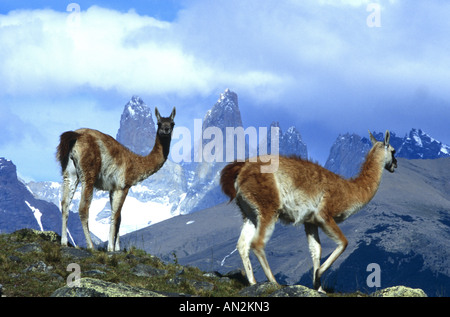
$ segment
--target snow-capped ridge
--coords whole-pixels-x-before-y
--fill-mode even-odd
[[[421,129],[412,129],[405,137],[401,145],[398,149],[397,154],[398,157],[404,157],[410,159],[433,159],[442,157],[446,157],[450,156],[450,147],[437,140]]]
[[[133,95],[131,99],[126,105],[126,109],[132,118],[133,117],[137,115],[141,115],[142,113],[149,112],[150,114],[148,107],[140,97],[136,95]],[[125,110],[124,113],[126,113]]]

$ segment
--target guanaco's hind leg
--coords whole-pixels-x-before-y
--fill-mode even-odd
[[[251,262],[249,256],[250,246],[256,231],[255,225],[247,218],[244,222],[239,239],[237,244],[237,248],[242,260],[245,272],[248,280],[251,285],[256,284],[256,281],[254,277]]]
[[[63,173],[63,188],[61,205],[62,215],[62,222],[61,241],[61,245],[67,246],[68,242],[67,235],[67,224],[69,213],[69,207],[79,182],[76,172],[75,167],[72,161],[73,160],[69,160],[68,165],[66,169]]]
[[[277,283],[268,263],[264,249],[267,242],[270,238],[274,228],[275,222],[274,220],[267,226],[261,226],[261,221],[255,226],[251,220],[246,219],[243,226],[240,237],[238,241],[237,248],[241,257],[248,280],[251,285],[256,284],[251,263],[249,256],[249,250],[252,249],[261,265],[265,274],[270,282]]]
[[[251,248],[261,265],[268,280],[272,282],[277,283],[268,263],[265,252],[265,246],[272,234],[278,217],[277,211],[280,204],[277,193],[270,184],[274,185],[275,180],[273,174],[268,174],[260,173],[259,167],[255,165],[255,169],[250,169],[241,172],[236,181],[238,183],[237,188],[238,193],[236,197],[236,201],[245,219],[245,223],[238,244],[238,249],[244,265],[248,279],[251,285],[256,283],[252,270],[248,254]],[[260,187],[264,183],[269,185]]]
[[[256,228],[256,232],[251,243],[251,247],[254,253],[258,259],[261,265],[266,276],[270,282],[277,283],[277,282],[271,270],[266,257],[265,250],[266,243],[268,242],[273,232],[275,225],[276,219],[275,217],[268,219],[260,219],[263,217],[258,217],[258,220]]]
[[[86,241],[87,249],[95,249],[91,239],[88,223],[89,217],[89,210],[93,195],[93,189],[94,191],[93,185],[82,183],[82,189],[80,202],[79,207],[79,214],[82,226]]]

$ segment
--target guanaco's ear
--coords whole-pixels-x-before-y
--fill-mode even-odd
[[[372,134],[370,130],[368,130],[370,137],[370,139],[373,145],[378,142]]]
[[[390,137],[390,133],[387,129],[385,135],[384,144],[385,146],[389,145]]]
[[[176,114],[176,108],[174,107],[170,116],[170,119],[173,121]]]
[[[155,115],[158,123],[159,121],[160,123],[161,117],[157,107],[155,107]]]

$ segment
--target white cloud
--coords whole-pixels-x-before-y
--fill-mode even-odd
[[[11,12],[8,16],[1,17],[0,39],[4,44],[1,53],[1,61],[2,92],[13,94],[46,92],[50,89],[72,89],[85,85],[106,90],[113,89],[128,93],[141,90],[163,92],[170,86],[181,88],[185,83],[182,74],[194,74],[193,70],[196,66],[194,57],[186,56],[174,45],[158,38],[158,32],[166,32],[170,25],[145,16],[140,16],[133,12],[123,13],[91,6],[86,12],[82,12],[79,24],[70,23],[68,14],[45,10]],[[140,41],[139,32],[145,32],[146,39]],[[200,68],[197,76],[204,77],[204,73]],[[155,38],[151,38],[152,33],[156,34]]]
[[[217,1],[194,1],[172,22],[165,22],[130,11],[125,13],[93,6],[82,12],[78,23],[68,12],[57,12],[50,10],[14,11],[0,17],[0,95],[69,93],[83,86],[106,91],[113,90],[125,95],[145,93],[149,95],[174,94],[180,96],[207,95],[227,87],[246,92],[254,98],[274,100],[287,94],[310,91],[316,93],[324,79],[355,80],[366,82],[385,80],[394,83],[408,75],[406,80],[419,82],[424,79],[442,87],[443,79],[448,77],[440,63],[449,61],[445,47],[440,48],[438,43],[448,44],[447,35],[424,27],[424,16],[421,20],[410,14],[411,9],[428,13],[444,11],[435,1],[428,9],[416,8],[417,4],[402,6],[393,0],[383,1],[382,28],[372,29],[366,26],[368,0],[312,1]],[[449,26],[441,13],[434,23],[438,26]]]
[[[141,16],[132,11],[123,13],[94,6],[80,13],[80,20],[74,20],[69,13],[48,10],[14,11],[0,17],[0,40],[2,44],[0,51],[0,95],[35,94],[44,94],[59,92],[70,92],[80,87],[86,86],[107,91],[114,90],[128,95],[136,93],[159,94],[175,93],[179,95],[199,94],[204,95],[231,82],[235,82],[240,86],[252,88],[281,80],[275,74],[257,69],[238,70],[217,65],[214,60],[206,60],[185,49],[173,29],[174,25],[168,22],[163,22],[147,16]]]

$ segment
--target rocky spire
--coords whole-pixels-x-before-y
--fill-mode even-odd
[[[150,109],[139,96],[133,96],[129,102],[125,106],[121,117],[120,124],[116,139],[122,144],[134,152],[141,155],[147,155],[151,150],[155,141],[156,132],[155,123],[153,119],[151,110]]]
[[[228,89],[226,89],[223,94],[222,92],[219,98],[215,105],[209,110],[207,112],[204,118],[202,130],[204,130],[209,127],[219,127],[224,133],[226,127],[237,127],[242,126],[242,122],[241,115],[238,104],[238,97],[236,93]]]

